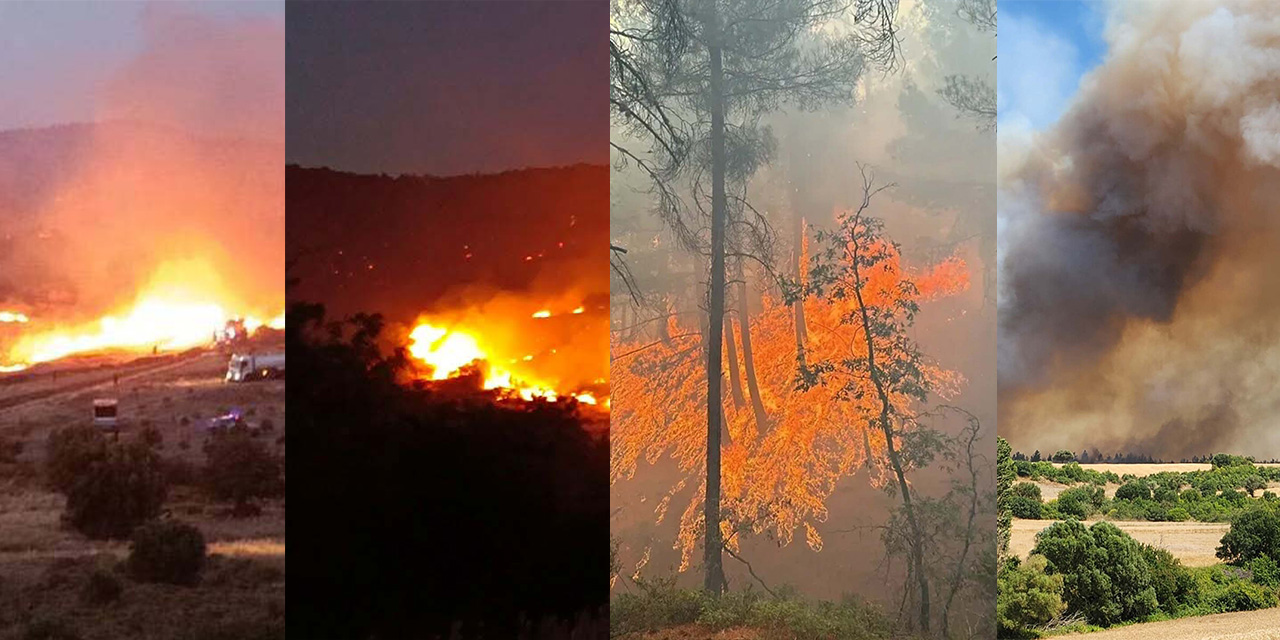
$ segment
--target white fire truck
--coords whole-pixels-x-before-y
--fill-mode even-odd
[[[230,358],[226,375],[226,382],[245,382],[264,379],[281,378],[285,377],[285,352],[280,352],[261,354],[233,354]]]

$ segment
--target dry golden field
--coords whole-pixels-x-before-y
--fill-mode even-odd
[[[1115,525],[1139,541],[1167,550],[1187,566],[1208,566],[1218,562],[1214,551],[1230,526],[1225,523],[1115,521]],[[1035,534],[1055,522],[1048,520],[1028,520],[1014,519],[1009,551],[1025,559],[1035,544]]]
[[[1264,610],[1211,615],[1132,625],[1092,633],[1055,636],[1062,638],[1089,638],[1095,640],[1280,640],[1280,607]]]
[[[271,432],[259,435],[272,451],[284,456],[285,409],[283,380],[233,385],[223,383],[227,355],[211,350],[155,359],[91,362],[79,368],[63,366],[55,380],[49,368],[9,384],[0,376],[0,435],[23,444],[15,463],[0,463],[0,639],[22,638],[43,624],[67,629],[83,640],[187,638],[193,639],[283,637],[285,602],[285,500],[266,501],[261,516],[232,519],[229,506],[213,502],[195,486],[172,486],[165,507],[167,515],[196,525],[206,537],[210,557],[199,586],[189,587],[137,583],[125,576],[120,563],[128,554],[128,541],[91,541],[60,523],[64,497],[46,489],[41,473],[47,436],[58,427],[90,421],[93,398],[118,397],[125,439],[147,424],[162,434],[161,454],[167,459],[183,459],[197,466],[203,463],[202,444],[208,419],[233,408],[242,410],[252,425],[269,421]],[[90,604],[83,596],[89,575],[99,568],[118,575],[124,588],[118,601],[103,605]]]

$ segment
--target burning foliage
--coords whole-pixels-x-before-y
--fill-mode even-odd
[[[1220,450],[1235,450],[1268,457],[1280,450],[1280,432],[1275,429],[1275,380],[1280,372],[1280,296],[1276,295],[1280,270],[1280,229],[1273,208],[1280,194],[1280,57],[1275,54],[1280,31],[1271,2],[1224,0],[1215,2],[1116,4],[1107,29],[1108,57],[1085,78],[1070,109],[1052,130],[1004,150],[1016,159],[1001,168],[999,204],[1001,253],[999,331],[1000,430],[1015,446],[1075,449],[1082,445],[1175,459]]]
[[[872,468],[873,482],[880,487],[891,481],[890,470],[877,461],[885,458],[885,437],[868,419],[880,410],[869,379],[861,378],[857,392],[842,381],[831,384],[801,384],[797,370],[795,309],[766,295],[761,310],[747,320],[752,349],[747,351],[741,327],[725,353],[724,366],[729,373],[732,393],[723,398],[727,430],[722,465],[724,533],[727,546],[737,551],[741,532],[768,534],[785,546],[802,529],[806,543],[817,551],[824,544],[817,528],[827,519],[827,503],[840,481],[866,465]],[[661,523],[674,497],[691,486],[695,489],[681,515],[677,546],[681,552],[681,570],[688,568],[704,526],[701,509],[705,482],[706,422],[705,348],[700,331],[670,318],[657,342],[640,337],[620,340],[614,347],[613,377],[617,408],[612,425],[611,482],[632,477],[642,461],[652,465],[667,454],[675,458],[682,478],[662,497],[654,512]],[[906,268],[895,246],[882,244],[886,260],[866,274],[865,299],[869,307],[883,307],[899,301],[920,302],[956,294],[970,285],[965,263],[953,258],[921,271]],[[807,338],[804,344],[805,359],[814,363],[866,358],[866,347],[856,326],[841,324],[857,306],[852,298],[837,299],[812,295],[803,299]],[[956,391],[964,378],[932,363],[923,373],[944,397]],[[753,381],[764,411],[761,416],[746,402],[738,380]],[[905,394],[894,394],[892,403],[905,415],[912,415],[915,399]]]

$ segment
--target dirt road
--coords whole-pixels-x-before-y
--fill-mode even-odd
[[[1280,607],[1267,610],[1214,615],[1133,625],[1094,633],[1064,635],[1057,638],[1088,638],[1092,640],[1280,640]]]

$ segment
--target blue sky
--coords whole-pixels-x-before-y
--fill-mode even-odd
[[[82,1],[50,2],[0,0],[0,74],[5,88],[0,93],[0,130],[89,120],[94,117],[94,96],[108,78],[141,50],[143,34],[139,18],[148,5],[222,19],[265,18],[284,22],[285,5],[283,0],[257,1],[204,1],[175,3],[130,1]]]
[[[1021,130],[1043,130],[1058,120],[1075,94],[1082,76],[1100,63],[1106,50],[1102,37],[1107,9],[1106,2],[1074,0],[998,0],[997,76],[998,118],[999,125]]]

